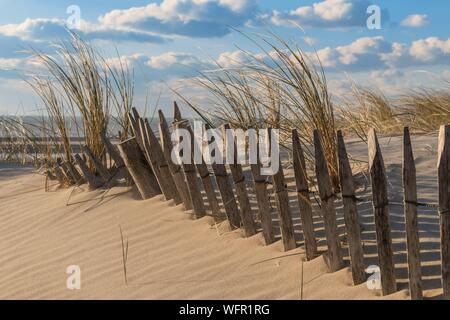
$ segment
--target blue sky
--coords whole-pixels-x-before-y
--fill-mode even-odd
[[[299,44],[305,51],[312,52],[316,49],[326,72],[331,91],[337,95],[344,93],[349,88],[348,78],[352,78],[358,83],[379,88],[388,94],[396,94],[407,88],[419,86],[438,86],[442,79],[450,81],[450,32],[448,17],[450,2],[445,0],[424,1],[412,0],[381,1],[359,0],[277,0],[165,0],[161,1],[143,0],[120,1],[116,0],[0,0],[0,114],[33,113],[41,103],[22,79],[35,67],[29,57],[19,50],[32,46],[45,50],[50,42],[64,38],[68,7],[75,4],[80,8],[82,22],[78,31],[113,61],[116,56],[116,49],[136,72],[136,104],[141,108],[148,93],[151,103],[163,89],[159,107],[170,108],[171,93],[167,86],[179,87],[184,80],[195,75],[195,70],[202,69],[210,63],[210,58],[217,59],[228,66],[240,59],[236,47],[253,49],[246,39],[231,29],[230,25],[246,32],[261,32],[272,30],[289,40]],[[381,8],[381,29],[369,30],[366,25],[367,16],[366,10],[369,5],[376,5]],[[183,91],[197,98],[202,95],[188,86]],[[293,21],[302,26],[304,33],[295,27]]]

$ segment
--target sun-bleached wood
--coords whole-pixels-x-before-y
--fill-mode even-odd
[[[364,255],[361,238],[361,232],[358,214],[353,176],[342,132],[338,130],[337,135],[338,152],[339,174],[340,184],[341,188],[345,222],[348,239],[352,276],[354,285],[358,285],[365,282],[367,279],[365,271],[364,259]]]
[[[408,128],[404,128],[403,151],[403,177],[404,199],[404,208],[407,248],[407,253],[410,295],[412,300],[420,300],[423,298],[422,277],[421,269],[420,248],[419,232],[417,212],[417,195],[416,174],[416,170],[412,148],[409,130]]]
[[[293,129],[292,134],[293,160],[293,168],[295,176],[297,191],[297,195],[302,226],[307,260],[313,260],[317,255],[317,245],[315,237],[314,228],[312,209],[310,197],[310,192],[308,183],[308,179],[304,154],[300,142],[297,130]]]
[[[445,299],[450,300],[450,126],[446,125],[440,127],[438,149],[438,173],[439,195],[440,228],[441,234],[441,264],[443,295]]]
[[[141,133],[139,122],[140,117],[138,112],[136,108],[132,108],[132,111],[128,114],[132,130],[135,137],[135,140],[146,160],[150,171],[150,179],[151,179],[149,183],[152,184],[152,189],[157,190],[161,194],[162,192],[155,174],[151,165],[151,161],[149,158],[144,145],[143,137]]]
[[[102,178],[104,181],[108,181],[111,179],[111,175],[101,161],[95,156],[87,145],[83,147],[85,155],[86,155],[91,161],[95,168],[97,172]]]
[[[393,259],[392,241],[391,238],[389,220],[389,208],[387,182],[385,171],[384,163],[375,129],[370,129],[368,137],[369,171],[370,171],[372,190],[372,197],[374,212],[376,234],[382,290],[383,295],[388,295],[397,291],[395,272],[395,267]]]
[[[234,149],[235,153],[234,156],[233,163],[229,165],[235,187],[237,198],[239,203],[241,219],[245,234],[246,238],[252,236],[256,234],[256,228],[254,220],[252,215],[250,203],[248,196],[248,192],[245,177],[243,173],[242,165],[237,163],[237,148],[235,140],[234,143]],[[231,128],[229,124],[225,124],[223,127],[223,132]]]
[[[197,170],[202,182],[207,198],[209,205],[214,217],[220,217],[221,215],[220,207],[217,198],[215,190],[214,191],[213,177],[208,168],[204,160],[203,155],[201,158],[201,163],[197,163],[196,166]],[[194,153],[199,152],[202,154],[200,147],[196,141],[195,142],[194,133],[188,122],[181,122],[179,126],[188,130],[191,136],[191,142],[193,147],[191,148],[192,154],[192,159],[194,159]]]
[[[124,165],[123,159],[121,158],[118,150],[116,146],[111,143],[110,139],[107,137],[105,133],[101,133],[101,140],[104,145],[107,152],[110,156],[113,161],[116,168],[122,168]]]
[[[89,189],[93,190],[101,187],[104,183],[101,179],[91,172],[88,167],[84,160],[83,160],[79,154],[75,154],[74,158],[80,169],[86,182],[88,183]]]
[[[63,161],[65,162],[61,162],[60,166],[68,184],[71,185],[77,184],[76,183],[76,179],[72,174],[70,171],[69,166],[69,162],[67,161]]]
[[[192,210],[192,205],[188,189],[183,172],[182,167],[172,161],[171,155],[173,147],[169,126],[163,113],[160,109],[159,112],[159,127],[161,144],[165,158],[169,166],[169,169],[173,177],[174,182],[183,203],[185,210]]]
[[[73,163],[68,161],[67,163],[67,167],[70,173],[74,180],[77,184],[80,184],[84,182],[82,175],[79,172],[75,167]]]
[[[267,176],[261,176],[261,165],[259,162],[259,156],[258,158],[258,163],[250,165],[253,178],[256,198],[257,204],[259,211],[258,213],[261,221],[262,232],[265,240],[265,244],[269,245],[276,241],[275,240],[272,219],[272,212],[269,195],[267,189]]]
[[[197,176],[197,169],[195,164],[191,155],[190,163],[182,163],[185,179],[186,177],[186,183],[188,187],[191,201],[195,217],[198,218],[204,217],[206,215],[206,211],[204,205],[200,187],[199,182]],[[181,122],[179,122],[174,124],[176,129],[182,129]]]
[[[232,230],[240,228],[241,223],[241,219],[238,208],[236,200],[234,195],[232,183],[231,182],[225,165],[221,164],[213,163],[212,167],[216,180],[222,200],[226,215]]]
[[[330,271],[335,272],[339,270],[343,267],[343,263],[339,238],[337,227],[336,212],[334,202],[335,194],[334,194],[330,177],[327,163],[318,130],[314,130],[315,162],[315,168],[318,186],[321,202],[321,210],[324,220],[325,233],[328,250],[327,254],[329,262]]]
[[[279,219],[283,246],[285,251],[288,251],[296,248],[296,242],[294,232],[294,228],[290,208],[288,190],[287,192],[283,169],[280,160],[279,162],[279,167],[277,173],[272,176],[273,184],[273,191],[275,195],[275,199]],[[270,150],[270,145],[272,130],[269,128],[266,135],[267,141],[267,149]],[[278,156],[272,154],[269,156]]]
[[[142,198],[144,200],[148,199],[160,194],[159,189],[154,189],[154,185],[151,183],[152,179],[152,175],[148,164],[145,158],[136,141],[136,138],[131,138],[131,139],[121,142],[118,146],[119,151],[124,162],[132,178],[135,183]]]
[[[166,161],[161,147],[154,133],[146,119],[139,118],[138,122],[143,139],[144,147],[146,151],[148,158],[150,159],[152,168],[155,175],[158,180],[160,187],[167,201],[173,199],[176,205],[181,204],[181,199],[176,188],[171,174]]]

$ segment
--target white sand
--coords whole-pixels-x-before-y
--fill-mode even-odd
[[[379,292],[368,290],[365,284],[353,287],[348,267],[334,274],[328,273],[322,257],[302,264],[303,252],[301,248],[284,254],[280,241],[268,247],[264,247],[261,233],[249,239],[243,239],[240,231],[226,232],[226,225],[216,226],[210,217],[195,221],[179,207],[163,201],[160,197],[147,201],[138,201],[135,193],[125,188],[114,188],[102,197],[103,191],[88,192],[78,189],[74,191],[67,205],[72,189],[44,193],[44,179],[30,169],[2,166],[0,172],[0,299],[222,299],[380,299]],[[423,246],[423,270],[427,297],[440,295],[438,217],[435,211],[428,209],[420,212],[421,239]],[[436,202],[436,137],[413,138],[416,153],[419,181],[419,197],[423,200]],[[386,298],[393,299],[407,299],[407,280],[402,207],[393,207],[391,218],[400,291]],[[388,139],[381,139],[386,165],[391,182],[392,197],[401,202],[401,138],[394,138],[388,143]],[[360,207],[361,220],[364,230],[366,264],[376,263],[373,228],[370,203],[362,203]],[[82,286],[81,290],[67,290],[66,285],[66,268],[70,265],[80,265]],[[124,280],[120,226],[129,242],[128,273],[128,286]],[[365,145],[360,143],[349,143],[348,147],[354,157],[367,160]],[[317,216],[317,236],[323,237],[323,229]],[[293,211],[294,221],[299,234],[298,213]],[[293,206],[295,211],[295,194],[293,194]]]

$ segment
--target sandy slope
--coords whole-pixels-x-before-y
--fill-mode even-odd
[[[365,284],[353,287],[348,267],[334,274],[328,274],[322,257],[302,264],[303,254],[301,248],[286,254],[281,249],[281,241],[264,248],[261,234],[245,240],[238,231],[229,233],[224,225],[216,226],[210,217],[193,222],[188,214],[159,198],[146,201],[137,201],[134,191],[123,188],[115,188],[107,193],[68,189],[45,193],[43,177],[27,169],[3,166],[0,170],[0,298],[51,299],[227,299],[334,299],[366,299],[379,298],[377,292],[368,290]],[[439,295],[438,237],[435,212],[422,212],[420,217],[424,256],[424,271],[428,296]],[[435,137],[427,137],[412,140],[416,145],[421,197],[425,200],[435,200]],[[404,245],[402,230],[402,208],[393,208],[392,218],[394,241],[398,245],[396,259],[399,275],[400,291],[387,298],[396,299],[407,299]],[[401,150],[398,137],[391,141],[383,140],[383,150],[390,148],[386,161],[389,176],[395,180],[391,187],[394,197],[400,196],[398,168]],[[374,263],[373,222],[370,216],[370,203],[361,203],[360,210],[364,232],[367,263]],[[66,285],[66,268],[70,265],[80,265],[82,273],[82,290],[67,290]],[[124,281],[120,227],[129,242],[128,286]],[[355,143],[349,145],[354,156],[363,160],[367,158],[364,144]],[[316,228],[319,237],[324,235],[319,222]],[[364,195],[369,191],[359,188]]]

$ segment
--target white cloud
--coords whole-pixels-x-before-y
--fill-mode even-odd
[[[27,19],[21,23],[15,24],[0,25],[0,35],[16,38],[25,41],[39,42],[51,40],[58,40],[67,36],[68,31],[66,27],[66,21],[61,19],[40,19]],[[135,30],[131,28],[112,28],[112,27],[89,23],[85,21],[81,22],[80,29],[74,30],[86,39],[100,39],[116,41],[137,41],[159,43],[167,41],[165,38],[145,31]]]
[[[260,15],[260,20],[268,21],[275,25],[284,26],[290,26],[299,25],[303,27],[317,27],[337,29],[352,27],[366,27],[366,22],[368,17],[367,8],[372,4],[367,0],[359,0],[355,1],[349,0],[324,0],[308,6],[302,6],[288,12],[282,12],[274,10],[271,14],[264,14]],[[389,21],[389,15],[386,10],[382,10],[382,22],[385,23]]]
[[[251,19],[255,16],[258,7],[255,1],[249,0],[164,0],[159,4],[154,2],[142,7],[135,7],[123,10],[113,10],[100,17],[99,21],[101,25],[116,28],[131,28],[160,34],[186,36],[193,37],[217,37],[227,35],[230,31],[229,26],[238,27],[244,26]]]
[[[421,27],[426,25],[429,23],[428,18],[429,17],[425,14],[412,14],[414,15],[410,15],[401,22],[401,25],[411,27]]]

